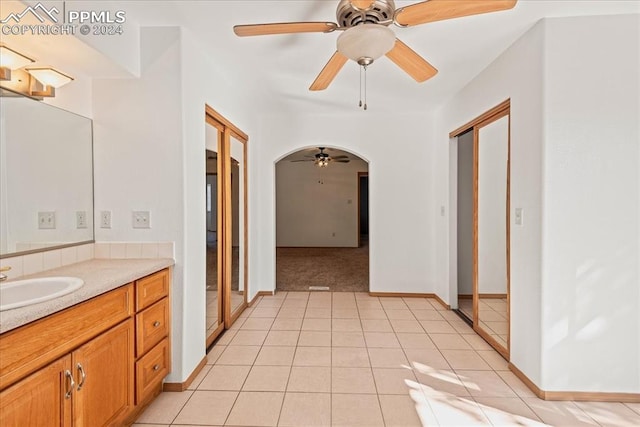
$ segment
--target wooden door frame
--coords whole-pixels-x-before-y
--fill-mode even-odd
[[[469,131],[473,130],[473,329],[504,357],[509,361],[510,355],[511,319],[510,312],[510,204],[511,146],[511,131],[510,98],[501,103],[462,126],[448,134],[450,138],[455,138]],[[506,218],[506,271],[507,293],[507,321],[508,329],[506,349],[479,326],[478,309],[479,304],[478,291],[478,186],[479,171],[478,162],[479,138],[479,129],[506,116],[508,118],[507,163]]]
[[[358,190],[357,195],[358,199],[357,204],[358,208],[357,209],[357,237],[358,247],[362,247],[361,237],[361,233],[360,228],[361,224],[360,220],[361,214],[361,177],[369,177],[369,171],[363,172],[357,172],[357,181],[358,179],[357,188]]]

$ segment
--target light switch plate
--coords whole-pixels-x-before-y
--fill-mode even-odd
[[[515,225],[522,226],[523,224],[523,217],[524,211],[523,213],[523,208],[515,208],[515,215],[514,222],[515,220]]]
[[[38,212],[38,229],[56,229],[55,212],[51,211],[49,212]]]
[[[150,211],[132,211],[132,218],[133,228],[150,228]]]

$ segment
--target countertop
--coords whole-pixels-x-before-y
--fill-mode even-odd
[[[83,279],[85,283],[81,288],[67,295],[44,302],[0,312],[0,333],[6,332],[26,324],[82,302],[131,282],[145,276],[174,265],[174,260],[170,258],[156,258],[152,259],[94,259],[18,278],[25,279],[44,277],[67,276],[77,277]],[[10,280],[2,284],[12,283]]]

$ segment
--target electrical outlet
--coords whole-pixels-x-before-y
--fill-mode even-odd
[[[133,228],[150,228],[150,211],[133,211],[132,216]]]
[[[56,229],[55,220],[55,212],[38,212],[38,229]]]
[[[100,216],[100,227],[110,229],[111,227],[111,211],[101,211]]]
[[[82,229],[87,228],[87,215],[86,211],[76,211],[76,226],[78,229]]]

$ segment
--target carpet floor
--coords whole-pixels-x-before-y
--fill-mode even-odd
[[[328,286],[331,292],[369,292],[369,249],[367,244],[359,248],[276,248],[276,291],[308,291],[310,286]]]

